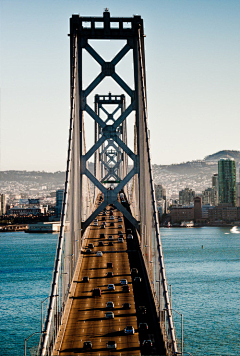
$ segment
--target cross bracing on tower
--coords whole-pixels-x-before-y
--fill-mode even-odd
[[[91,223],[110,206],[114,207],[131,225],[138,254],[141,260],[152,301],[151,307],[158,317],[159,337],[162,338],[166,355],[177,355],[177,345],[165,269],[156,205],[151,162],[147,109],[143,19],[139,15],[127,18],[110,17],[109,11],[105,11],[102,17],[82,17],[74,14],[70,21],[71,94],[70,122],[68,152],[64,197],[60,231],[47,311],[39,347],[39,355],[58,355],[65,340],[68,321],[73,312],[74,296],[78,287],[76,281],[79,277],[84,259],[83,251],[92,232]],[[110,40],[125,40],[126,43],[111,61],[105,61],[92,45],[91,40],[101,41],[106,39]],[[100,66],[100,73],[85,87],[83,81],[83,54],[85,50]],[[128,52],[132,54],[134,88],[130,88],[126,81],[116,72],[116,67]],[[112,78],[120,88],[121,94],[97,93],[94,98],[94,103],[90,103],[90,95],[98,89],[101,82],[108,77]],[[89,115],[94,123],[94,144],[88,149],[86,143],[84,113]],[[127,131],[128,127],[127,120],[131,114],[135,116],[133,146],[129,147]],[[95,160],[93,173],[89,167],[90,158]],[[120,192],[126,200],[123,205],[119,199]],[[94,193],[91,189],[92,183],[94,187]],[[131,159],[132,167],[128,166]]]

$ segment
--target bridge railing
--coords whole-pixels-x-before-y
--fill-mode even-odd
[[[91,212],[93,208],[93,203],[88,178],[83,176],[80,181],[80,168],[79,159],[80,141],[79,132],[80,130],[78,101],[75,99],[79,92],[77,77],[78,77],[77,48],[77,36],[73,36],[71,52],[72,56],[71,71],[72,75],[71,80],[71,97],[70,120],[66,175],[61,220],[60,234],[59,234],[55,258],[54,267],[48,302],[44,324],[38,350],[38,355],[51,355],[59,330],[68,302],[70,293],[74,287],[72,284],[74,274],[81,263],[79,256],[84,245],[85,237],[89,234],[89,229],[86,230],[84,235],[82,235],[81,222],[81,216],[88,216]],[[85,135],[83,131],[82,140],[83,151],[86,150],[85,139]],[[84,196],[80,196],[80,184],[83,188],[84,192]]]

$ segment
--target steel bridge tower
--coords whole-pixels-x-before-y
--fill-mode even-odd
[[[111,17],[107,8],[102,17],[82,17],[74,14],[70,20],[71,103],[68,151],[64,198],[60,232],[57,248],[49,300],[42,335],[39,346],[39,355],[51,355],[62,319],[67,312],[66,307],[69,294],[74,287],[73,280],[81,265],[81,252],[89,233],[89,225],[94,219],[107,205],[114,204],[130,222],[137,232],[139,242],[150,285],[154,303],[168,355],[176,355],[177,345],[165,269],[156,204],[150,150],[150,144],[147,111],[146,80],[143,19],[139,16],[123,18]],[[127,42],[111,61],[105,61],[89,42],[92,40],[123,40]],[[83,51],[87,51],[100,66],[100,73],[87,87],[83,87]],[[117,73],[116,66],[128,52],[132,52],[134,84],[133,90]],[[105,94],[95,95],[95,103],[89,103],[89,96],[105,77],[111,77],[122,90],[123,95]],[[88,151],[86,147],[84,111],[94,120],[94,144]],[[127,137],[127,118],[133,112],[135,116],[134,133],[134,150],[129,147]],[[124,193],[130,209],[126,209],[117,199],[120,192]],[[99,191],[103,196],[101,204],[97,206],[95,202]],[[89,160],[92,156],[94,160],[94,173],[89,170]],[[116,105],[115,110],[111,112],[105,107],[109,105]],[[128,161],[129,157],[133,163],[130,168]],[[102,111],[106,117],[105,121],[101,116]],[[130,104],[127,105],[126,95]]]

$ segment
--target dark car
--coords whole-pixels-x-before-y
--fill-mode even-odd
[[[103,229],[105,229],[105,225],[103,223],[100,228]]]
[[[129,285],[123,285],[122,287],[122,291],[125,292],[130,292],[130,288]]]
[[[152,340],[144,340],[142,344],[142,346],[144,349],[151,350],[153,346]]]
[[[109,271],[111,272],[107,272],[106,276],[109,277],[113,277],[113,272]]]
[[[123,303],[122,308],[125,309],[130,309],[131,308],[131,304],[129,303]]]
[[[114,226],[114,222],[110,222],[110,226]]]
[[[88,276],[84,276],[82,279],[83,282],[89,282],[89,277]]]
[[[134,276],[138,275],[138,269],[136,268],[132,268],[131,271],[131,275]]]
[[[89,249],[93,248],[94,248],[94,247],[93,243],[89,243],[88,246],[88,248],[91,248]]]
[[[113,242],[111,241],[109,241],[108,244],[108,246],[113,246]]]
[[[86,254],[91,254],[92,253],[91,249],[88,248],[86,251]]]
[[[107,268],[113,268],[113,263],[111,262],[107,262]]]
[[[145,306],[139,306],[137,310],[139,314],[143,314],[141,315],[146,314],[147,310]]]
[[[104,239],[105,238],[105,234],[104,233],[100,233],[100,239]]]
[[[85,341],[83,344],[83,349],[86,350],[92,350],[92,345],[91,341]]]
[[[103,216],[102,219],[102,221],[105,221],[106,218]]]
[[[92,294],[94,297],[97,296],[101,296],[101,289],[99,288],[94,288],[92,292]]]
[[[104,246],[104,245],[103,241],[99,241],[98,246]]]
[[[140,331],[144,331],[148,330],[148,324],[146,323],[139,323],[139,329]]]
[[[134,278],[134,282],[139,283],[143,280],[141,278],[137,276],[137,277]]]

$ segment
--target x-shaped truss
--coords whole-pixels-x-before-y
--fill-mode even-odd
[[[117,195],[135,174],[139,172],[138,156],[134,154],[134,153],[119,136],[120,126],[132,111],[135,110],[135,93],[115,71],[115,67],[119,62],[128,52],[131,48],[130,41],[125,45],[113,59],[111,62],[106,62],[87,42],[82,46],[101,66],[101,72],[89,85],[85,90],[81,92],[81,101],[82,109],[86,111],[91,116],[101,129],[101,136],[90,149],[86,154],[81,156],[81,172],[87,176],[92,182],[104,195],[104,201],[89,217],[83,224],[83,229],[85,229],[104,208],[107,204],[114,204],[133,225],[139,230],[139,222],[117,201]],[[115,149],[121,149],[133,160],[133,167],[129,173],[121,180],[117,187],[112,190],[107,190],[99,180],[87,169],[86,164],[87,160],[103,145],[106,140],[108,140]],[[109,114],[105,108],[105,112],[107,115],[107,120],[103,121],[100,117],[87,103],[87,97],[106,76],[109,76],[113,78],[131,98],[131,103],[121,114],[115,121],[112,116],[118,111],[117,107],[114,112],[109,115]],[[113,172],[112,172],[117,179],[120,178]],[[114,122],[111,124],[107,124],[110,120]]]

